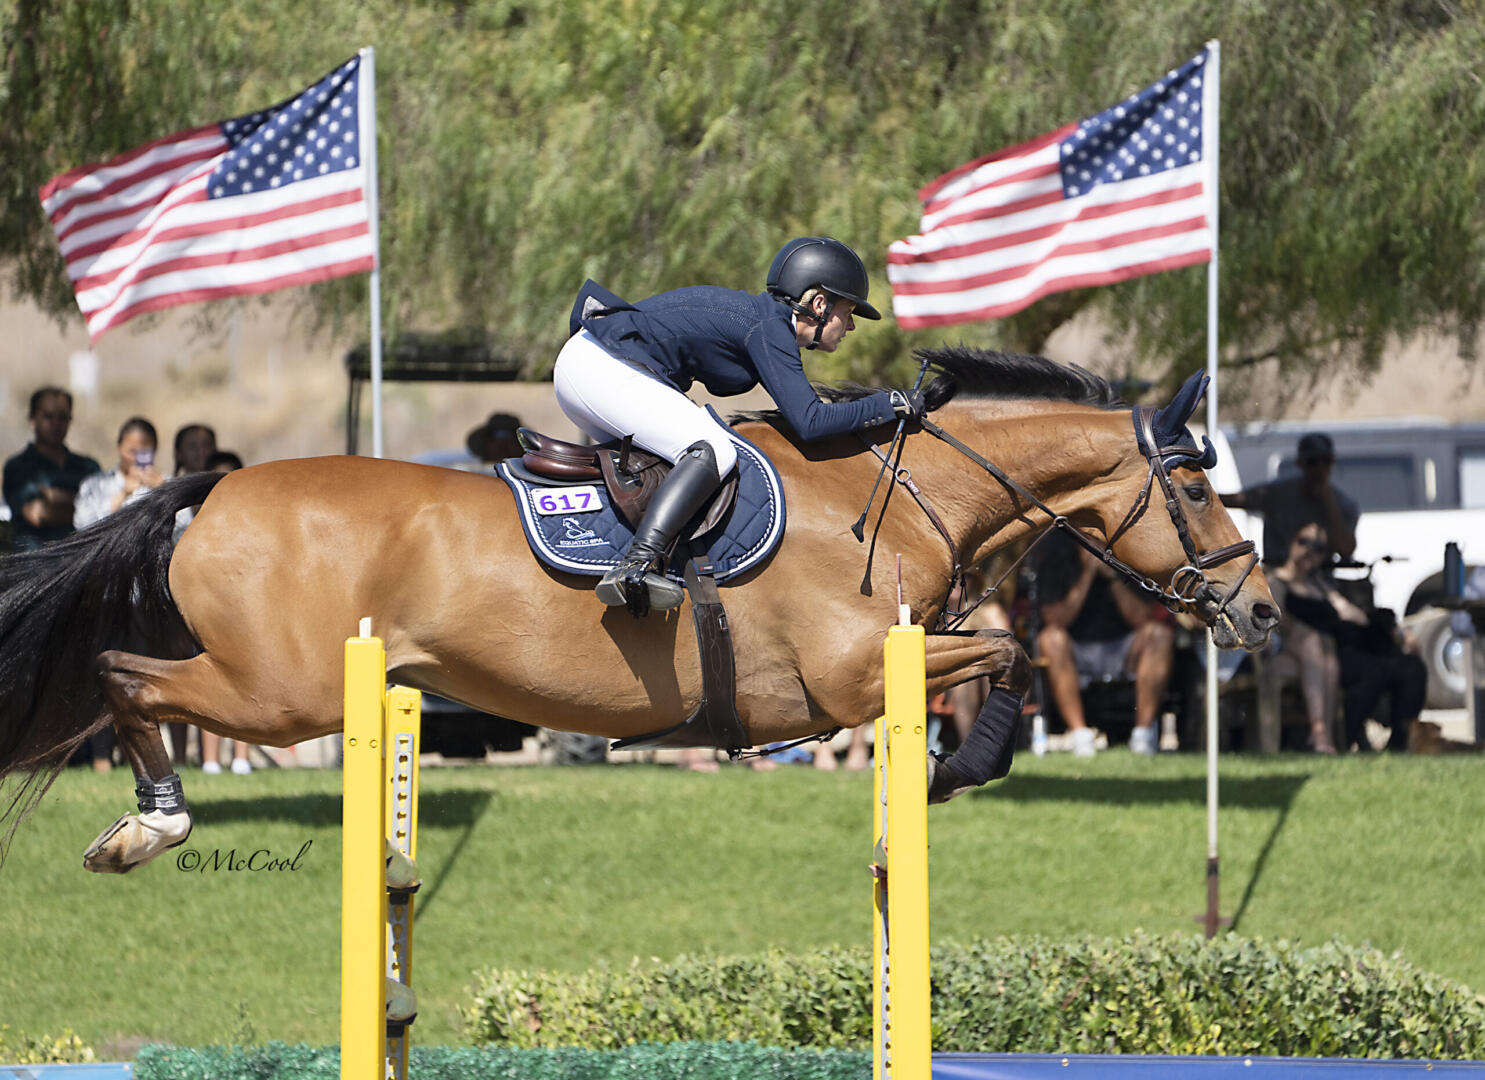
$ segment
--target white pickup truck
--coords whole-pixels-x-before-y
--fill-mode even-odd
[[[1294,461],[1298,438],[1311,431],[1325,432],[1334,440],[1337,459],[1332,481],[1361,504],[1355,560],[1370,565],[1370,583],[1374,605],[1392,609],[1417,636],[1430,670],[1428,707],[1453,708],[1463,706],[1466,681],[1464,643],[1450,628],[1449,613],[1432,605],[1441,593],[1445,542],[1459,543],[1468,567],[1485,564],[1485,423],[1453,424],[1431,419],[1389,419],[1385,420],[1280,422],[1222,428],[1218,449],[1235,465],[1242,487],[1250,487],[1298,471]],[[1238,526],[1261,543],[1261,521],[1255,518]],[[1223,492],[1231,473],[1213,478]],[[1338,570],[1338,577],[1358,573]]]

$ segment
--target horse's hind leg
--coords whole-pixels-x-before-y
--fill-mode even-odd
[[[98,656],[98,670],[106,706],[137,779],[140,814],[124,816],[100,836],[84,855],[85,867],[96,872],[123,873],[184,842],[192,824],[178,775],[174,773],[159,731],[162,721],[185,721],[224,736],[260,744],[285,745],[337,729],[340,714],[339,685],[335,677],[298,679],[291,685],[295,700],[283,700],[289,686],[250,669],[230,679],[208,653],[178,662],[112,650]]]
[[[98,674],[103,688],[105,708],[117,732],[122,749],[134,772],[140,814],[123,816],[102,832],[83,854],[84,868],[99,873],[125,873],[186,840],[192,824],[179,776],[174,771],[159,730],[159,723],[137,705],[135,699],[141,684],[134,675],[142,667],[167,666],[171,663],[111,650],[98,657]]]

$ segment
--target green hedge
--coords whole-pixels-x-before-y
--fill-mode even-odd
[[[1375,950],[1334,941],[1315,947],[1255,941],[1232,935],[1208,943],[1194,936],[1160,937],[1139,934],[1120,940],[994,940],[932,949],[933,1048],[946,1052],[1221,1054],[1457,1059],[1485,1057],[1485,997]],[[867,951],[834,948],[801,955],[770,954],[726,959],[696,957],[577,973],[487,971],[477,974],[477,994],[463,1021],[471,1041],[521,1047],[577,1046],[603,1050],[635,1043],[748,1041],[770,1046],[864,1050],[869,1046],[871,998]]]
[[[771,1049],[747,1044],[680,1044],[638,1045],[611,1052],[587,1049],[423,1048],[413,1045],[408,1073],[419,1080],[633,1080],[735,1080],[736,1076],[766,1080],[859,1080],[871,1070],[869,1055],[864,1052]],[[249,1049],[211,1047],[204,1049],[146,1046],[140,1051],[134,1067],[137,1080],[339,1080],[339,1049],[272,1043]]]

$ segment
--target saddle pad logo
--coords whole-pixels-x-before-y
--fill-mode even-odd
[[[542,491],[533,498],[533,507],[539,515],[559,515],[597,512],[603,507],[596,487],[589,485],[557,488]]]
[[[562,518],[562,533],[560,538],[554,538],[555,545],[562,548],[608,546],[608,542],[591,529],[586,527],[575,517]],[[545,496],[538,496],[537,503]],[[592,507],[596,512],[600,507],[596,506]]]
[[[633,529],[611,504],[607,490],[599,485],[550,485],[533,483],[502,464],[496,468],[515,496],[525,537],[540,560],[555,570],[598,576],[617,564],[633,537]],[[783,534],[785,516],[782,486],[775,468],[760,451],[734,432],[732,437],[738,452],[739,486],[735,504],[706,539],[708,559],[715,568],[715,580],[720,584],[767,559]],[[666,574],[680,582],[687,547],[681,544]]]

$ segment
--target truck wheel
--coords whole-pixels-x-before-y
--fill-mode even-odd
[[[1406,621],[1418,641],[1421,655],[1428,669],[1427,707],[1433,709],[1465,708],[1468,683],[1467,660],[1467,636],[1458,634],[1453,630],[1449,611],[1429,607]]]

